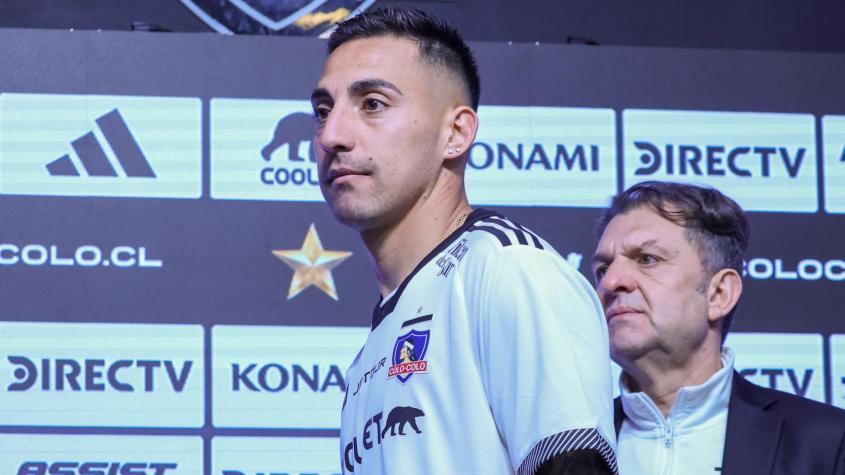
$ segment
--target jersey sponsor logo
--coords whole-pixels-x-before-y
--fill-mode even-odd
[[[200,198],[202,191],[202,175],[201,106],[199,99],[125,96],[28,94],[4,94],[0,97],[3,112],[0,116],[1,140],[4,146],[0,150],[0,193],[26,195],[138,197],[155,198]]]
[[[824,168],[825,210],[830,213],[845,213],[845,115],[835,116],[829,115],[822,118],[822,125],[824,160]]]
[[[472,203],[493,205],[570,206],[601,207],[606,205],[607,197],[616,193],[616,135],[615,112],[611,109],[535,107],[482,106],[479,109],[480,124],[477,139],[467,152],[466,182],[469,199]]]
[[[418,419],[424,417],[425,413],[419,408],[408,406],[401,406],[392,408],[382,426],[383,413],[380,412],[366,421],[360,439],[356,436],[343,447],[343,460],[345,469],[349,472],[354,472],[355,466],[363,463],[362,455],[377,445],[381,445],[383,440],[389,437],[403,437],[412,434],[408,429],[413,430],[415,434],[422,434]]]
[[[315,131],[315,122],[309,101],[294,100],[222,99],[216,98],[211,100],[211,196],[216,199],[238,199],[249,200],[322,202],[323,198],[319,188],[316,161],[312,141]]]
[[[395,378],[404,384],[414,373],[427,373],[428,362],[424,359],[427,352],[430,336],[430,330],[419,331],[412,330],[396,339],[392,356],[392,365],[388,370],[387,378]]]
[[[385,357],[379,360],[372,368],[367,371],[360,377],[354,390],[352,394],[353,396],[357,396],[361,389],[363,385],[372,380],[377,373],[385,366],[387,358]],[[345,399],[344,401],[344,407],[345,405]]]
[[[818,207],[815,117],[804,114],[646,110],[624,110],[623,115],[624,139],[624,187],[647,180],[691,181],[717,187],[735,199],[744,209],[755,211],[815,212]]]

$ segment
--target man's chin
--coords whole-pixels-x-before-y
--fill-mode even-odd
[[[632,361],[636,360],[642,356],[647,352],[651,345],[644,341],[639,341],[632,339],[630,335],[618,335],[610,334],[610,349],[611,357],[615,362],[624,361]]]
[[[364,232],[376,226],[373,223],[375,220],[371,213],[367,213],[362,210],[335,205],[330,204],[330,208],[335,218],[338,222],[359,232]]]

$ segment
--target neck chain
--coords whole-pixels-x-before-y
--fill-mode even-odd
[[[471,212],[471,210],[462,214],[456,221],[451,228],[447,234],[448,235],[450,235],[458,229],[465,221]]]

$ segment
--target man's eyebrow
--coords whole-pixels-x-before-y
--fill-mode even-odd
[[[598,253],[594,254],[591,261],[593,266],[603,263],[607,263],[611,261],[612,261],[612,257],[603,253]]]
[[[347,89],[349,94],[353,96],[357,95],[361,95],[373,89],[390,89],[401,95],[403,95],[402,91],[395,85],[387,81],[379,79],[363,79],[365,80],[354,81]]]
[[[668,255],[675,255],[660,244],[659,239],[653,238],[637,243],[623,246],[623,256],[635,252],[639,252],[651,250]],[[613,256],[599,252],[592,257],[592,263],[593,265],[611,262],[613,261]]]
[[[667,248],[660,244],[659,239],[655,238],[644,241],[638,245],[633,248],[639,251],[647,251],[652,250],[657,252],[666,256],[673,256],[678,253]]]
[[[320,100],[327,99],[333,99],[327,89],[323,88],[316,88],[312,93],[310,99],[312,103]]]

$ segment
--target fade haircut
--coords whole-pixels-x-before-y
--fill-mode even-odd
[[[737,203],[716,189],[687,184],[653,181],[647,181],[635,185],[614,197],[609,207],[601,214],[596,227],[596,236],[600,239],[610,221],[616,216],[641,207],[647,207],[669,221],[685,228],[685,237],[698,251],[706,277],[698,291],[704,291],[706,281],[721,269],[730,268],[742,275],[743,258],[749,241],[750,229],[746,215]],[[722,344],[731,328],[736,306],[723,319]]]
[[[389,7],[364,12],[339,23],[329,39],[328,48],[330,54],[343,44],[353,40],[385,36],[393,36],[417,42],[420,58],[433,65],[445,68],[461,79],[473,109],[477,111],[480,97],[480,80],[475,59],[472,52],[455,28],[421,10]]]

